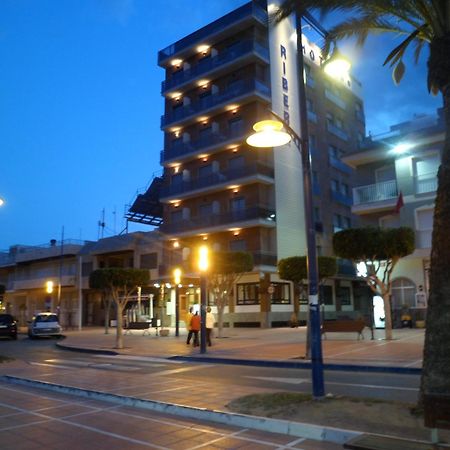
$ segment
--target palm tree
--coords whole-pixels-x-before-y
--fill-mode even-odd
[[[318,11],[322,15],[332,12],[342,13],[343,20],[329,31],[323,50],[326,58],[333,41],[348,38],[356,38],[357,45],[363,46],[369,34],[380,34],[393,33],[398,36],[403,36],[403,41],[387,55],[384,65],[389,64],[393,69],[393,80],[397,85],[404,75],[405,67],[403,60],[407,50],[412,47],[417,65],[421,51],[427,45],[429,49],[428,65],[428,88],[433,94],[442,94],[446,129],[446,134],[441,163],[438,174],[438,186],[435,204],[430,269],[430,287],[427,317],[422,378],[421,383],[422,393],[450,393],[450,240],[447,235],[450,228],[450,27],[450,0],[373,0],[369,1],[339,0],[285,0],[275,15],[277,22],[295,12],[300,15],[306,10]]]

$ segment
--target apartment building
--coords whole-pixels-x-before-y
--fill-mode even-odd
[[[20,326],[24,326],[36,313],[44,311],[53,311],[59,314],[61,325],[65,328],[104,324],[105,306],[102,302],[101,293],[89,288],[89,276],[95,269],[116,267],[125,268],[139,268],[149,270],[151,280],[158,281],[162,255],[162,243],[159,231],[152,232],[137,232],[105,238],[94,242],[69,240],[60,241],[52,240],[49,244],[34,246],[25,246],[19,245],[11,247],[8,252],[0,252],[0,285],[6,286],[1,306],[2,310],[12,314],[19,320]],[[156,314],[154,310],[155,302],[160,295],[150,298],[150,293],[156,292],[152,284],[141,288],[142,311],[152,318]],[[163,292],[166,300],[158,313],[166,318],[166,322],[171,323],[171,317],[174,313],[174,300]],[[135,310],[136,298],[128,306],[131,310]]]
[[[278,278],[276,266],[280,258],[306,254],[302,182],[300,155],[294,145],[275,150],[250,148],[245,142],[255,122],[269,117],[269,108],[286,118],[288,112],[293,128],[297,127],[298,110],[295,89],[296,49],[291,37],[295,29],[290,21],[276,26],[268,21],[267,4],[265,0],[254,0],[161,50],[158,54],[158,64],[166,72],[161,88],[165,109],[161,122],[165,145],[159,158],[164,171],[162,178],[155,179],[147,193],[139,196],[127,215],[129,219],[157,226],[165,236],[164,260],[169,278],[171,268],[183,263],[200,244],[207,244],[213,250],[248,251],[254,256],[254,270],[240,279],[234,291],[234,301],[229,307],[227,319],[231,325],[268,326],[286,322],[294,309],[292,285]],[[319,255],[331,255],[331,238],[335,231],[352,226],[351,204],[352,169],[341,160],[345,154],[358,148],[366,133],[360,84],[350,76],[336,81],[322,73],[320,51],[305,35],[303,52],[306,70],[306,91],[313,175],[315,223]],[[325,308],[331,318],[340,314],[351,315],[359,306],[358,282],[343,265],[337,279],[327,282]],[[199,301],[195,286],[185,291],[193,303]],[[289,79],[282,82],[280,67],[288,67]],[[286,59],[280,62],[280,48]],[[280,88],[284,90],[280,104]]]
[[[361,224],[388,227],[408,226],[415,230],[416,248],[413,254],[402,259],[393,272],[392,302],[395,321],[399,322],[402,309],[409,309],[415,320],[423,319],[426,309],[426,299],[429,287],[428,277],[434,205],[437,186],[437,174],[444,142],[445,128],[443,111],[439,110],[436,115],[419,115],[409,121],[392,126],[387,133],[369,138],[363,148],[356,152],[346,155],[343,159],[345,163],[355,168],[355,181],[352,212],[359,217]]]

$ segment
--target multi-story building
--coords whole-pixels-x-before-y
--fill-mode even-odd
[[[344,156],[344,162],[356,169],[352,212],[359,217],[361,225],[371,225],[387,227],[410,226],[415,232],[416,249],[414,253],[402,259],[393,271],[392,302],[394,321],[399,321],[403,309],[409,308],[415,319],[423,319],[428,291],[428,276],[434,206],[437,184],[437,174],[444,142],[445,126],[441,109],[437,116],[421,115],[411,120],[391,127],[389,132],[369,138],[362,149]]]
[[[285,117],[288,109],[291,120],[298,116],[295,92],[295,53],[291,36],[295,28],[272,24],[268,19],[266,0],[254,0],[161,50],[158,55],[158,64],[166,71],[162,86],[165,108],[160,124],[164,135],[164,148],[159,156],[164,174],[145,195],[139,197],[128,215],[130,221],[139,214],[139,221],[160,226],[159,230],[165,233],[165,263],[168,269],[183,261],[202,243],[207,243],[212,250],[248,251],[254,256],[254,269],[240,280],[234,292],[234,301],[229,307],[228,321],[232,324],[270,325],[287,321],[293,310],[293,289],[291,284],[279,279],[276,267],[278,260],[285,257],[306,254],[300,157],[294,145],[280,150],[250,148],[244,143],[255,122],[268,117],[268,108]],[[315,221],[319,254],[331,255],[331,238],[334,231],[352,226],[351,205],[352,169],[341,160],[342,156],[358,147],[366,133],[360,84],[350,76],[339,80],[330,79],[321,69],[320,49],[305,38],[303,52],[306,69],[306,97],[312,158]],[[330,317],[342,314],[350,315],[360,306],[359,282],[342,272],[336,280],[328,281],[325,290],[325,308]],[[288,65],[290,79],[278,72],[281,47],[284,54],[283,69]],[[141,208],[146,197],[152,205],[147,214]],[[195,287],[186,293],[196,302]],[[156,212],[161,203],[163,210],[160,218]],[[282,89],[282,105],[278,101]],[[287,82],[292,88],[288,93]]]
[[[10,248],[8,252],[0,252],[0,285],[5,286],[5,294],[0,308],[14,315],[22,327],[38,312],[53,311],[58,313],[63,328],[85,325],[100,325],[104,323],[105,312],[100,293],[89,287],[89,275],[98,268],[137,268],[149,270],[150,280],[158,281],[160,264],[162,259],[162,245],[159,231],[138,232],[101,239],[95,242],[64,240],[63,243],[52,240],[49,245],[29,246],[16,245]],[[154,311],[155,302],[149,296],[151,286],[143,286],[141,292],[143,301],[141,310],[151,317],[158,315],[170,323],[171,317],[174,313],[174,298],[165,294],[166,300],[159,311]],[[136,299],[128,306],[134,310]],[[48,291],[50,282],[53,290]]]

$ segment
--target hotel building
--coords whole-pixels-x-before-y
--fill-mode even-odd
[[[165,143],[160,155],[163,176],[155,179],[146,193],[138,197],[127,214],[128,219],[157,226],[165,236],[163,277],[170,278],[172,269],[185,261],[198,245],[207,243],[211,250],[247,251],[253,255],[254,269],[239,280],[233,293],[234,300],[228,307],[226,321],[232,326],[272,326],[285,323],[296,308],[292,283],[278,279],[277,261],[286,257],[306,254],[301,161],[298,149],[292,144],[276,150],[250,148],[245,142],[255,122],[270,117],[269,109],[288,120],[299,133],[295,30],[291,20],[276,25],[269,21],[266,1],[254,0],[172,44],[158,53],[158,64],[166,73],[161,88],[165,109],[160,121]],[[353,170],[341,160],[344,155],[357,150],[365,135],[365,124],[360,84],[352,77],[336,80],[323,73],[319,48],[304,36],[305,79],[311,154],[314,201],[314,217],[319,255],[332,255],[331,238],[335,231],[354,226],[351,213]],[[351,316],[361,309],[367,310],[367,290],[345,264],[340,264],[340,273],[323,288],[324,308],[328,317]],[[198,301],[198,290],[186,288],[181,308]]]

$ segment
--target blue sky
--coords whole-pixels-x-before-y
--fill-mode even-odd
[[[138,189],[144,188],[151,180],[154,173],[160,171],[159,154],[163,144],[163,135],[159,128],[163,105],[159,87],[164,74],[157,64],[157,51],[246,2],[241,0],[3,0],[0,4],[0,153],[1,157],[0,194],[6,201],[0,212],[0,250],[15,244],[38,245],[60,237],[63,226],[65,238],[82,239],[96,239],[101,211],[105,209],[106,237],[124,228],[124,205],[132,201]],[[427,94],[424,59],[419,66],[409,66],[404,80],[398,88],[392,84],[390,70],[381,67],[384,57],[395,42],[387,39],[373,38],[362,51],[357,51],[349,43],[342,48],[353,58],[355,75],[363,83],[368,131],[376,134],[387,130],[390,125],[411,118],[414,113],[432,113],[442,101]],[[131,232],[138,227],[130,225]]]

